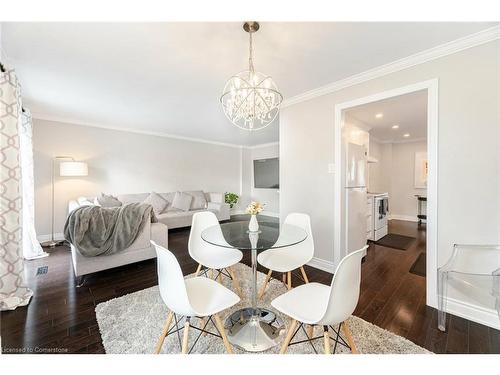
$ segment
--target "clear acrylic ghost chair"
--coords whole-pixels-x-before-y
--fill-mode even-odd
[[[461,298],[466,298],[474,303],[486,308],[496,310],[500,320],[500,245],[463,245],[455,244],[452,254],[447,263],[438,269],[438,327],[441,331],[445,331],[446,327],[446,304],[448,297],[448,290],[450,286],[461,295]]]
[[[283,273],[283,282],[287,284],[289,290],[292,286],[291,281],[292,271],[300,269],[305,284],[309,282],[303,266],[313,258],[314,254],[314,243],[313,239],[310,219],[309,215],[301,213],[290,213],[285,219],[284,224],[294,225],[301,228],[306,231],[307,235],[305,240],[295,245],[282,248],[275,248],[267,250],[258,255],[257,259],[260,264],[269,270],[258,297],[261,298],[265,292],[268,283],[274,271]],[[280,240],[278,237],[278,244]]]
[[[240,262],[243,256],[242,251],[231,248],[229,244],[225,247],[216,246],[208,243],[202,239],[201,234],[203,230],[213,226],[220,226],[216,216],[213,212],[207,211],[193,214],[192,224],[188,244],[189,255],[199,264],[195,274],[197,277],[200,273],[206,276],[209,270],[211,275],[216,280],[221,281],[223,276],[229,277],[232,281],[234,290],[241,296],[241,292],[237,278],[231,267]],[[221,230],[220,230],[221,241],[225,241]]]
[[[366,254],[367,245],[361,249],[355,251],[344,257],[337,267],[330,286],[314,282],[302,285],[291,290],[273,300],[271,305],[279,311],[292,318],[292,321],[281,349],[280,353],[284,354],[289,346],[303,342],[304,340],[293,343],[291,341],[301,328],[315,352],[317,351],[312,341],[323,338],[325,354],[331,354],[330,339],[336,342],[332,353],[335,353],[338,344],[348,347],[352,353],[358,353],[346,321],[354,311],[359,299],[361,275],[361,260]],[[306,332],[304,324],[311,326],[323,326],[323,336],[313,337],[314,330]],[[335,337],[330,336],[329,329],[333,330]],[[341,329],[345,337],[345,341],[340,334]],[[339,325],[337,329],[333,326]]]
[[[155,247],[157,255],[157,264],[159,287],[161,297],[170,311],[162,332],[155,349],[155,353],[159,354],[164,341],[167,336],[183,330],[183,338],[181,346],[182,353],[191,352],[203,333],[221,337],[228,353],[232,353],[232,349],[227,339],[222,321],[218,314],[222,311],[231,307],[241,300],[237,295],[225,287],[215,281],[205,277],[197,277],[184,279],[180,266],[176,258],[170,251],[152,241],[151,242]],[[189,328],[195,329],[200,332],[192,347],[188,351]],[[203,319],[204,325],[200,328],[189,324],[194,317]],[[210,322],[215,326],[218,334],[205,330]],[[178,327],[182,318],[186,319],[183,326]],[[171,328],[173,318],[176,325]]]

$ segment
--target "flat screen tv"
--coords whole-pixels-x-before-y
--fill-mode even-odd
[[[254,188],[279,189],[279,158],[270,158],[268,159],[261,159],[253,160],[254,174]]]

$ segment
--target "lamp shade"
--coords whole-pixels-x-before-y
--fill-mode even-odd
[[[60,176],[70,177],[73,176],[87,176],[88,174],[88,168],[87,163],[83,162],[75,161],[64,161],[60,163]]]

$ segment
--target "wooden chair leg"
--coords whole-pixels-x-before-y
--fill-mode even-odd
[[[200,263],[197,268],[196,273],[195,271],[194,277],[197,277],[200,272],[202,267],[201,263]]]
[[[240,298],[242,297],[242,293],[238,279],[236,278],[236,274],[231,267],[228,267],[227,269],[232,279],[232,281],[233,287]]]
[[[290,289],[291,291],[292,287],[291,272],[288,272],[287,275],[288,282],[287,287],[289,291]]]
[[[300,268],[300,269],[302,276],[305,282],[305,283],[309,283],[309,281],[305,271],[302,265]]]
[[[221,285],[223,284],[222,279],[223,275],[221,271],[222,270],[216,270],[219,272],[216,277],[216,281],[218,281]]]
[[[188,319],[187,319],[184,325],[183,337],[182,344],[182,352],[183,354],[187,354],[188,350],[188,340],[190,323]]]
[[[161,335],[159,339],[155,348],[155,354],[159,354],[161,350],[162,346],[170,328],[171,323],[174,315],[173,312],[169,312]]]
[[[215,321],[218,327],[217,327],[222,337],[226,350],[228,354],[233,354],[233,352],[230,344],[227,338],[225,331],[224,326],[218,314],[214,314]]]
[[[323,333],[324,339],[324,353],[327,354],[331,354],[330,343],[330,339],[328,330],[328,326],[325,326],[324,329],[324,335]]]
[[[314,327],[313,325],[309,325],[307,329],[307,334],[310,339],[313,338],[314,332]]]
[[[351,351],[353,354],[357,354],[359,353],[357,349],[354,341],[348,326],[347,320],[342,323],[342,330],[347,340],[348,345],[351,347]]]
[[[287,274],[284,272],[282,275],[282,280],[283,284],[285,284],[286,286],[287,282]]]
[[[282,345],[280,352],[280,354],[284,354],[286,352],[291,340],[296,328],[298,322],[296,320],[292,320],[290,327],[288,331],[285,339]]]
[[[212,269],[210,269],[210,279],[214,279],[214,270]]]
[[[269,270],[268,274],[266,276],[265,280],[263,284],[260,292],[258,296],[258,299],[261,299],[265,292],[267,285],[268,284],[272,274],[272,270]]]

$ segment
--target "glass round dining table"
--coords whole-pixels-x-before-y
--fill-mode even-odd
[[[284,224],[279,227],[272,223],[260,223],[258,232],[250,232],[248,228],[248,221],[237,221],[213,226],[202,231],[201,236],[204,241],[213,245],[223,247],[236,248],[244,252],[251,251],[252,279],[251,305],[235,312],[228,317],[225,323],[228,339],[232,344],[251,352],[260,352],[277,345],[279,336],[284,330],[284,323],[282,319],[270,310],[257,306],[257,253],[269,249],[290,247],[304,241],[307,237],[306,231],[299,227],[288,224]]]

